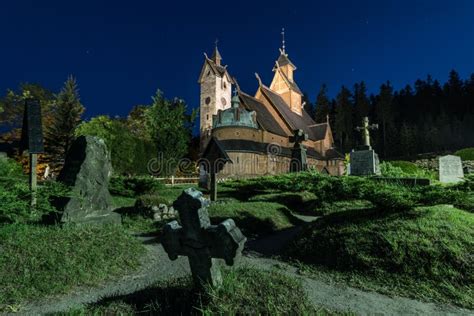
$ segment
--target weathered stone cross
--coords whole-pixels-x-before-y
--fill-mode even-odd
[[[179,198],[174,202],[173,207],[178,210],[182,227],[175,221],[168,223],[164,228],[162,244],[170,259],[175,261],[179,255],[188,257],[189,262],[194,282],[197,287],[201,288],[206,284],[217,286],[222,283],[222,279],[219,267],[219,259],[224,259],[227,265],[233,265],[236,259],[240,256],[247,238],[241,232],[232,219],[228,219],[217,225],[211,225],[207,209],[209,201],[203,197],[201,192],[193,188],[189,188],[183,192]]]
[[[362,131],[364,146],[368,148],[366,149],[370,149],[371,148],[370,141],[370,135],[369,130],[373,130],[378,129],[378,124],[375,124],[369,125],[369,121],[368,117],[364,117],[363,120],[363,126],[361,127],[356,127],[357,132],[358,131]]]

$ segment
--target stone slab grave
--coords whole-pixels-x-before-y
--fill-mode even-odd
[[[217,225],[211,225],[207,209],[210,200],[205,199],[200,191],[193,188],[189,188],[183,192],[179,198],[174,202],[173,206],[178,212],[182,227],[176,220],[166,224],[163,230],[162,245],[171,260],[175,260],[180,256],[187,256],[190,266],[194,283],[197,288],[202,288],[206,283],[216,287],[222,283],[222,277],[220,273],[220,259],[224,259],[227,265],[233,265],[240,256],[247,238],[241,232],[232,219],[228,219]]]
[[[352,151],[350,154],[350,175],[357,175],[361,176],[370,175],[380,175],[381,173],[379,159],[377,155],[374,150],[362,150],[358,151]]]
[[[452,155],[447,155],[439,158],[439,178],[440,182],[445,183],[455,183],[463,181],[464,175],[461,159],[460,157]]]
[[[64,223],[86,223],[91,224],[112,222],[117,223],[121,223],[121,216],[113,212],[112,199],[108,189],[109,178],[112,170],[110,155],[104,141],[100,138],[89,136],[81,136],[74,141],[66,157],[65,164],[58,177],[58,181],[71,188],[71,192],[70,197],[61,199],[57,201],[57,206],[62,212],[60,220]]]

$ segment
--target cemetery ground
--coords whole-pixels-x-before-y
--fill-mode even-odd
[[[209,288],[206,296],[197,296],[190,288],[190,279],[185,273],[174,278],[164,278],[130,293],[113,293],[87,305],[64,310],[63,315],[157,313],[199,313],[327,314],[352,313],[382,312],[387,312],[389,303],[398,302],[426,313],[449,308],[450,312],[469,313],[474,307],[474,178],[468,176],[463,183],[448,186],[439,184],[423,187],[409,187],[356,177],[330,177],[310,172],[229,182],[219,185],[219,200],[208,209],[214,225],[230,217],[249,239],[241,265],[224,271],[224,284],[218,289]],[[170,219],[155,221],[150,211],[152,205],[171,204],[187,186],[166,187],[152,180],[143,178],[113,178],[110,187],[117,210],[123,217],[123,226],[83,227],[44,224],[41,216],[55,210],[49,201],[51,197],[62,194],[64,189],[53,182],[43,184],[38,193],[38,205],[35,212],[30,212],[27,180],[13,164],[1,166],[0,192],[2,203],[0,234],[0,312],[21,312],[26,305],[31,306],[47,297],[66,298],[82,288],[88,291],[114,282],[122,276],[136,274],[159,243],[161,229]],[[180,263],[171,262],[162,252],[163,259],[147,262],[164,275],[166,267],[178,268]],[[401,173],[400,169],[384,166],[386,173]],[[346,299],[335,301],[328,298],[329,294]]]

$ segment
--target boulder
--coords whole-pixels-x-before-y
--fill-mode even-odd
[[[110,156],[104,141],[100,138],[89,136],[81,136],[74,141],[66,157],[65,164],[58,177],[58,181],[71,188],[71,192],[70,197],[63,199],[60,208],[62,211],[61,222],[86,223],[92,224],[109,222],[120,223],[121,219],[120,215],[113,212],[112,201],[108,188],[109,179],[111,175],[112,171]]]

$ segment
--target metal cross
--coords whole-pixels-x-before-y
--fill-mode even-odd
[[[356,127],[357,132],[358,131],[362,131],[364,146],[367,146],[369,149],[370,147],[370,135],[369,130],[373,130],[378,129],[378,124],[375,124],[369,125],[369,121],[368,117],[364,117],[363,120],[363,126],[359,127]]]

